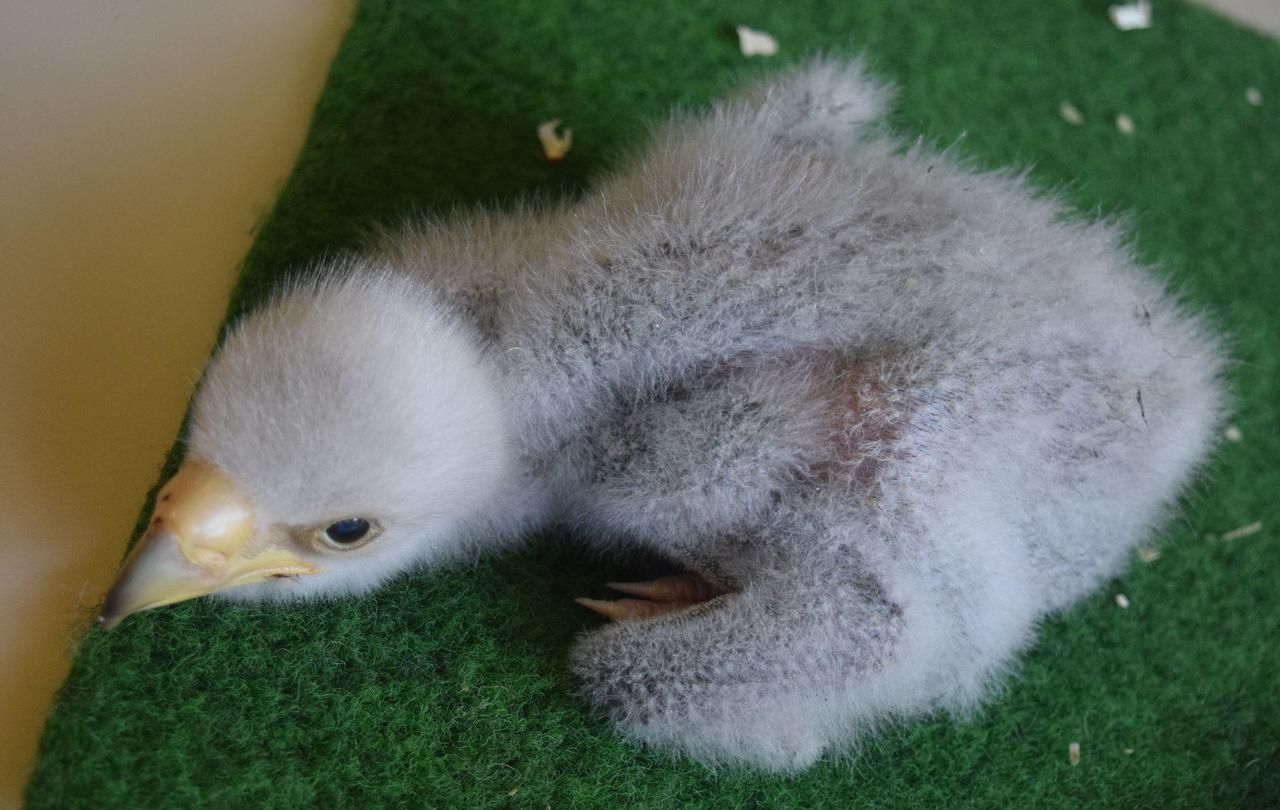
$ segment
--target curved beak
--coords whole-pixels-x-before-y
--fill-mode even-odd
[[[285,549],[274,545],[252,554],[249,547],[255,530],[252,503],[238,491],[234,483],[215,466],[190,457],[159,493],[149,528],[132,552],[108,594],[97,621],[108,630],[133,613],[272,578],[316,573],[320,569]]]

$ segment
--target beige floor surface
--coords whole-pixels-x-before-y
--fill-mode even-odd
[[[209,349],[237,265],[250,241],[252,226],[267,208],[294,160],[328,64],[350,17],[355,0],[289,0],[176,3],[165,0],[0,0],[0,428],[0,553],[0,807],[16,807],[49,699],[65,674],[72,629],[99,599],[116,566],[138,509],[176,430],[194,379]],[[1280,35],[1280,0],[1210,0],[1241,21]]]

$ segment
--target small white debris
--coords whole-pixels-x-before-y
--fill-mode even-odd
[[[560,118],[541,123],[537,129],[537,134],[542,146],[546,160],[553,162],[558,162],[563,159],[572,146],[572,129],[565,128],[563,136],[556,133],[561,123]]]
[[[778,44],[775,38],[765,32],[752,29],[744,25],[738,25],[736,29],[738,36],[741,53],[745,56],[772,56],[778,52]]]
[[[1263,95],[1259,89],[1251,86],[1246,89],[1245,94],[1246,102],[1255,107],[1260,107],[1263,102]]]
[[[1152,8],[1150,0],[1136,0],[1136,2],[1112,5],[1108,8],[1108,13],[1114,25],[1121,31],[1140,30],[1150,28],[1152,23]]]
[[[1115,603],[1122,609],[1126,609],[1130,607],[1130,601],[1126,595],[1122,593],[1117,593],[1114,598]]]
[[[1139,558],[1145,563],[1151,563],[1159,559],[1161,555],[1160,551],[1151,547],[1140,547],[1137,551]]]
[[[1074,106],[1071,102],[1063,100],[1060,104],[1059,109],[1059,113],[1063,120],[1073,126],[1079,126],[1084,122],[1084,117],[1080,110]]]
[[[1255,534],[1262,530],[1263,524],[1261,520],[1259,520],[1232,530],[1223,534],[1219,539],[1223,542],[1228,542]]]
[[[1223,436],[1227,441],[1235,443],[1241,441],[1242,437],[1242,433],[1236,425],[1230,424],[1224,429]]]
[[[1135,133],[1135,125],[1131,117],[1127,114],[1121,113],[1115,117],[1115,124],[1117,128],[1122,134],[1131,135]]]
[[[1123,751],[1126,755],[1131,755],[1135,752],[1135,748],[1124,748]]]
[[[516,796],[520,788],[516,787],[509,791],[507,795],[510,797],[512,797]]]
[[[1070,763],[1073,767],[1078,765],[1080,761],[1080,743],[1072,741],[1069,745],[1069,757]]]

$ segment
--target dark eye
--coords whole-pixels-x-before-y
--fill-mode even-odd
[[[362,518],[349,518],[334,523],[327,527],[325,533],[328,539],[337,545],[346,545],[355,543],[363,539],[369,532],[371,527],[369,521]]]

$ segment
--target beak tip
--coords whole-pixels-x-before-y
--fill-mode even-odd
[[[119,624],[122,617],[102,611],[96,618],[95,622],[100,629],[104,631],[110,631]]]

